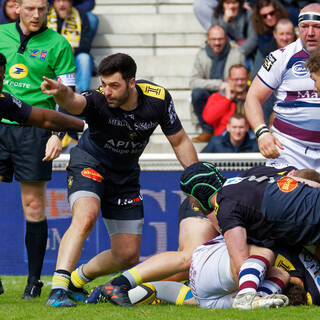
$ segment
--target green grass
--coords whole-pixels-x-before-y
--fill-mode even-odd
[[[60,308],[46,307],[45,303],[49,293],[51,277],[43,277],[44,285],[42,292],[41,298],[30,300],[24,300],[20,298],[26,283],[26,277],[8,276],[3,276],[2,280],[4,287],[5,293],[0,296],[0,320],[19,319],[24,320],[35,319],[48,320],[91,319],[98,320],[102,319],[119,320],[127,320],[136,319],[143,320],[150,319],[154,320],[177,319],[185,320],[189,319],[196,320],[200,319],[221,320],[239,320],[255,319],[260,320],[264,319],[277,320],[311,320],[320,318],[320,307],[290,307],[275,309],[263,309],[251,311],[225,310],[211,310],[201,309],[195,306],[153,305],[148,305],[131,308],[123,308],[115,306],[109,303],[94,305],[79,304],[76,308]],[[105,279],[99,279],[90,284],[89,290],[105,281]]]

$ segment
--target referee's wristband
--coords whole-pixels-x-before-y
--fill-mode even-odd
[[[259,140],[259,136],[260,138],[263,134],[267,133],[270,133],[270,131],[268,127],[264,124],[259,126],[254,130],[257,140],[258,138]]]
[[[54,131],[53,130],[52,135],[56,135],[60,140],[62,140],[66,134],[66,132],[62,132]]]

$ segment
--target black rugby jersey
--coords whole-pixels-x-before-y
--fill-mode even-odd
[[[83,93],[87,101],[87,105],[81,115],[85,117],[89,127],[83,134],[79,141],[78,146],[89,153],[98,160],[110,170],[127,174],[134,170],[139,170],[138,165],[138,160],[146,146],[151,135],[159,124],[162,130],[165,135],[173,135],[182,129],[181,123],[175,111],[173,101],[168,91],[162,87],[144,80],[140,80],[136,82],[136,88],[138,92],[138,104],[137,108],[131,111],[126,111],[119,108],[110,108],[103,93],[102,87],[97,90],[90,90]]]
[[[229,179],[225,183],[222,189],[218,192],[217,199],[216,214],[223,235],[227,230],[240,226],[246,229],[248,238],[264,241],[265,240],[278,240],[288,245],[303,244],[314,244],[319,242],[320,238],[320,214],[316,214],[320,212],[320,189],[311,187],[288,177],[285,175],[294,167],[289,167],[282,169],[276,169],[271,167],[261,166],[250,169],[241,174],[241,176]]]
[[[307,293],[307,299],[309,305],[320,305],[320,264],[316,257],[310,253],[307,249],[303,248],[292,248],[276,247],[272,248],[275,254],[275,260],[274,265],[281,268],[285,270],[293,277],[298,277],[303,281],[304,287]]]
[[[9,119],[9,120],[23,123],[27,121],[30,115],[32,108],[31,106],[16,98],[10,94],[5,92],[1,92],[3,93],[0,93],[0,120],[3,118]]]

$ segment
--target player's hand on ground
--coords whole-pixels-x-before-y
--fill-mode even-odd
[[[270,133],[265,133],[259,137],[258,142],[259,149],[262,155],[267,158],[277,158],[281,155],[280,154],[277,148],[278,147],[283,150],[284,149],[282,145],[277,138],[276,138]]]
[[[42,160],[43,161],[51,161],[59,157],[61,153],[62,149],[62,143],[58,136],[54,135],[52,135],[49,139],[46,145],[45,156]]]
[[[41,89],[44,94],[51,95],[56,95],[59,91],[60,87],[60,83],[59,82],[48,78],[44,76],[43,75],[43,79],[44,79],[40,86]]]

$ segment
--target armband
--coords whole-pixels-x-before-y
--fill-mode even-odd
[[[263,134],[267,133],[270,133],[270,131],[268,127],[264,124],[263,124],[259,126],[254,130],[256,138],[259,139],[259,136],[260,138]]]
[[[66,132],[60,132],[54,131],[53,130],[52,135],[56,135],[60,140],[62,140],[66,134]]]

